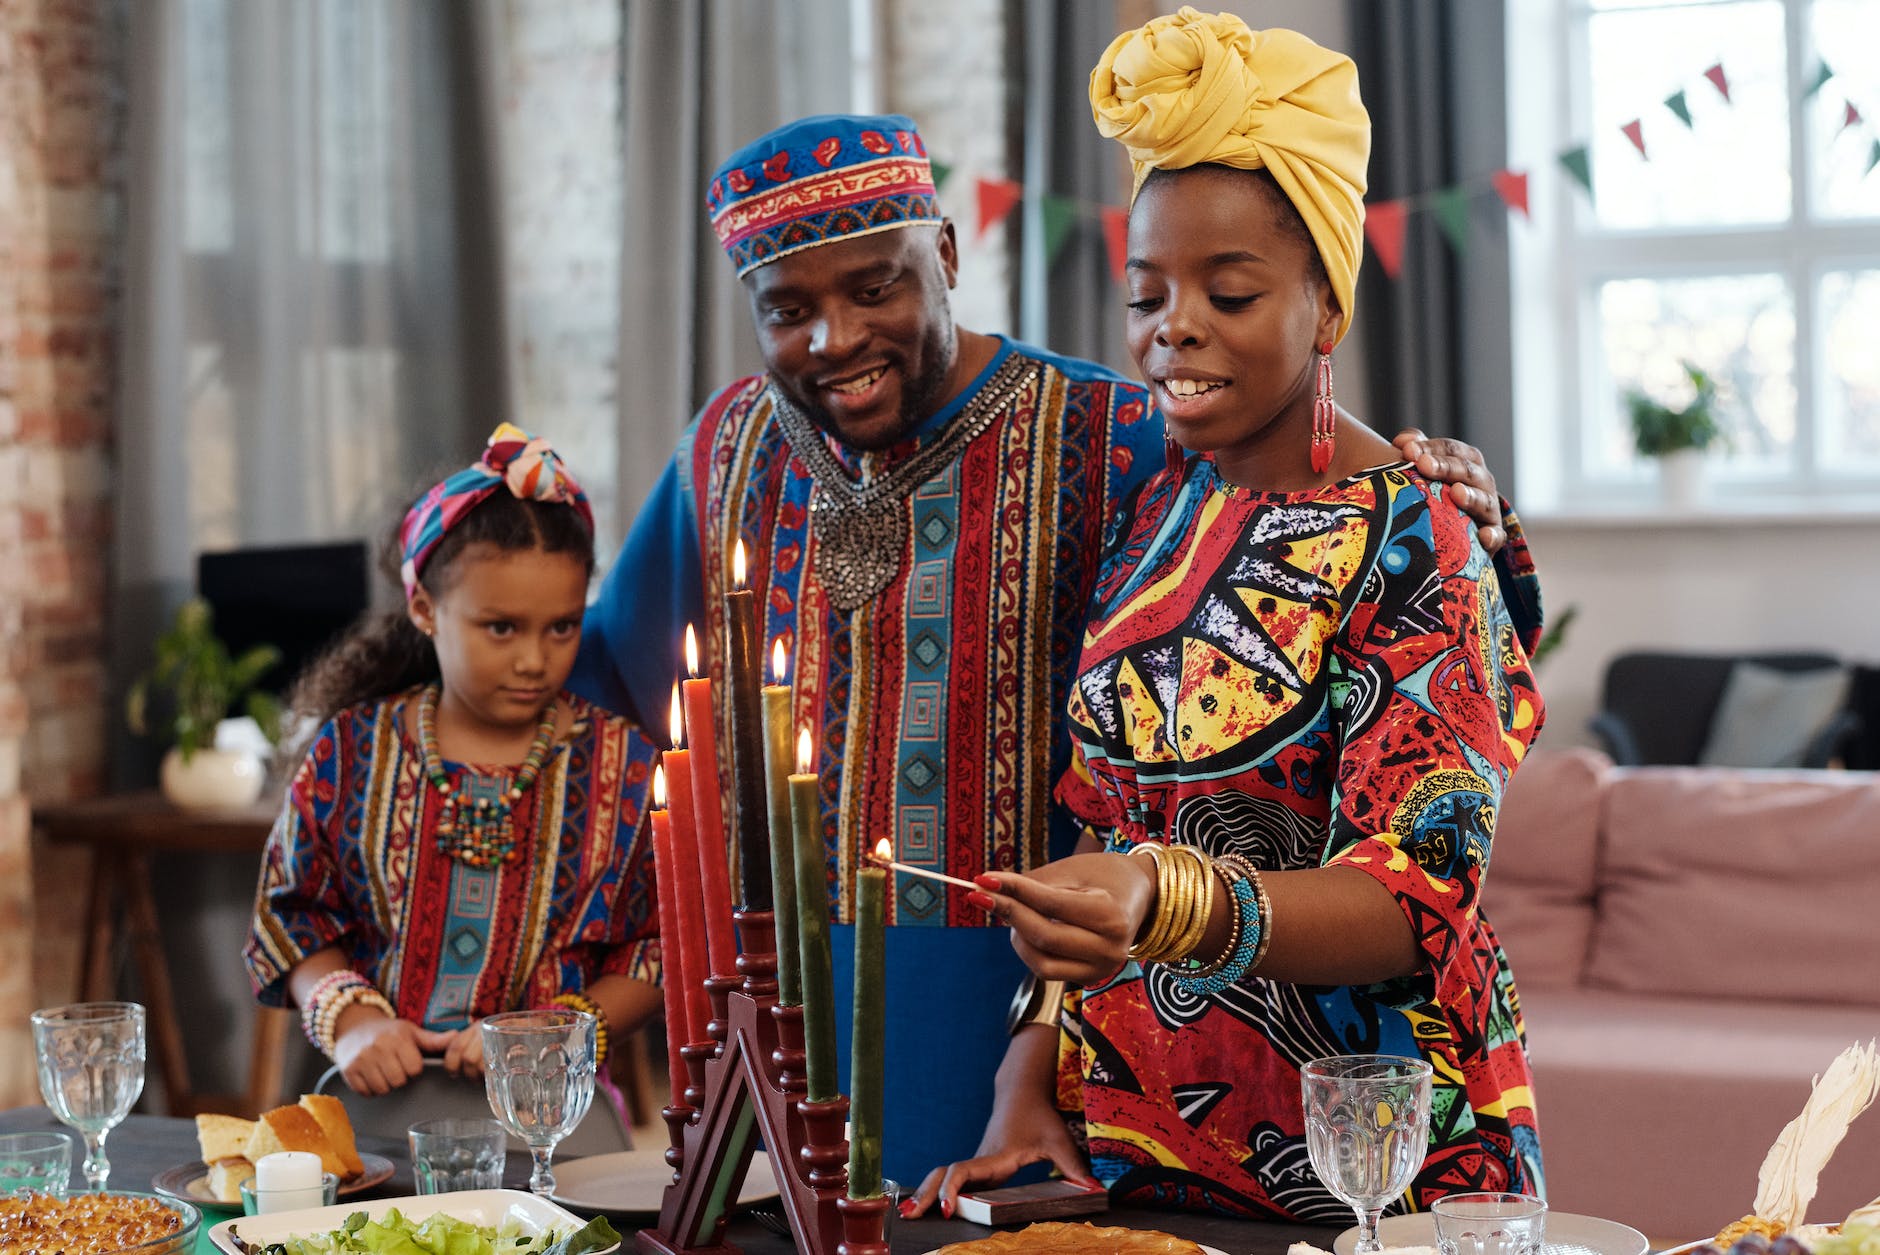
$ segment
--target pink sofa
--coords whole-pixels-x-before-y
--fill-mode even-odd
[[[1483,906],[1513,964],[1527,1028],[1551,1207],[1624,1221],[1663,1243],[1706,1236],[1750,1209],[1761,1159],[1784,1125],[1800,1111],[1815,1076],[1845,1047],[1880,1035],[1880,774],[1669,767],[1619,769],[1595,751],[1536,752],[1516,773],[1499,818]],[[1880,1194],[1879,1107],[1857,1120],[1821,1179],[1811,1220],[1836,1220]]]

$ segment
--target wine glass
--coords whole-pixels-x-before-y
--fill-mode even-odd
[[[106,1136],[128,1113],[143,1088],[145,1059],[145,1008],[137,1003],[107,1001],[82,1003],[35,1011],[31,1017],[36,1048],[38,1077],[42,1096],[58,1118],[81,1134],[87,1147],[83,1170],[89,1189],[103,1190],[111,1168],[104,1149]]]
[[[481,1020],[486,1090],[491,1109],[507,1129],[529,1146],[533,1160],[529,1189],[544,1198],[554,1192],[555,1181],[550,1165],[555,1145],[578,1125],[592,1103],[596,1075],[596,1017],[568,1008],[501,1013]]]
[[[1381,1249],[1377,1236],[1378,1217],[1407,1187],[1427,1155],[1432,1067],[1420,1059],[1386,1055],[1354,1055],[1323,1058],[1307,1064],[1301,1072],[1308,1151],[1313,1167],[1329,1191],[1350,1205],[1357,1216],[1359,1233],[1353,1255],[1373,1255]]]

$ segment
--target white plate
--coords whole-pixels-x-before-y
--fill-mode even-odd
[[[1226,1253],[1214,1247],[1203,1244],[1198,1244],[1204,1255],[1226,1255]],[[925,1255],[938,1255],[939,1247],[925,1253]]]
[[[1813,1241],[1829,1235],[1830,1223],[1807,1224],[1789,1233],[1793,1236],[1805,1244],[1812,1246]],[[1715,1242],[1715,1235],[1661,1250],[1657,1255],[1683,1255],[1699,1247]]]
[[[232,1235],[237,1231],[248,1244],[280,1242],[334,1230],[350,1215],[362,1211],[375,1220],[394,1207],[409,1219],[420,1220],[440,1212],[482,1226],[497,1227],[507,1218],[514,1218],[525,1233],[536,1234],[552,1229],[580,1229],[587,1221],[550,1202],[525,1191],[498,1189],[381,1199],[264,1215],[236,1217],[214,1225],[209,1235],[217,1248],[232,1255],[241,1255]]]
[[[1547,1216],[1543,1255],[1585,1255],[1588,1251],[1603,1255],[1646,1255],[1650,1245],[1642,1233],[1626,1225],[1600,1218],[1550,1211]],[[1435,1247],[1434,1219],[1428,1212],[1384,1217],[1378,1225],[1379,1238],[1385,1247],[1408,1246]],[[1358,1230],[1355,1226],[1340,1234],[1334,1244],[1335,1255],[1351,1255],[1356,1243]]]
[[[664,1160],[664,1148],[651,1148],[590,1156],[555,1164],[556,1190],[550,1197],[564,1205],[594,1211],[657,1213],[662,1207],[665,1187],[672,1181],[672,1170]],[[778,1190],[769,1157],[764,1151],[754,1151],[736,1204],[742,1206],[778,1197]]]

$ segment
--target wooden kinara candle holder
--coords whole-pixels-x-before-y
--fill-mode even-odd
[[[674,1181],[666,1187],[658,1225],[635,1234],[636,1249],[644,1255],[738,1255],[739,1249],[724,1240],[725,1223],[749,1168],[757,1132],[769,1148],[783,1207],[798,1250],[823,1255],[885,1255],[884,1210],[846,1199],[848,1143],[843,1131],[849,1105],[846,1097],[813,1104],[806,1100],[802,1008],[777,1005],[774,917],[770,912],[739,911],[735,916],[742,945],[738,966],[742,980],[715,976],[705,983],[712,1002],[712,1041],[683,1049],[691,1082],[684,1097],[663,1111],[672,1141],[665,1158],[675,1169]]]

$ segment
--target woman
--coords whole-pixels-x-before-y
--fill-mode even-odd
[[[1184,10],[1117,39],[1091,77],[1098,126],[1128,146],[1137,176],[1127,260],[1130,348],[1179,448],[1112,526],[1068,712],[1078,752],[1059,793],[1091,826],[1086,852],[1032,873],[983,876],[981,903],[1012,925],[1015,946],[1038,975],[1085,986],[1066,1000],[1061,1070],[1057,1034],[1034,1028],[1015,1037],[980,1157],[929,1176],[913,1210],[1043,1158],[1078,1176],[1081,1166],[1058,1110],[1080,1108],[1092,1172],[1120,1198],[1238,1214],[1333,1222],[1351,1215],[1319,1182],[1306,1157],[1298,1069],[1316,1056],[1376,1051],[1425,1057],[1436,1073],[1429,1154],[1406,1199],[1415,1209],[1452,1190],[1544,1188],[1517,1001],[1507,962],[1477,906],[1500,793],[1542,720],[1528,661],[1470,523],[1386,443],[1333,404],[1330,353],[1349,325],[1359,255],[1369,127],[1350,60],[1289,31],[1253,32],[1235,17]]]

